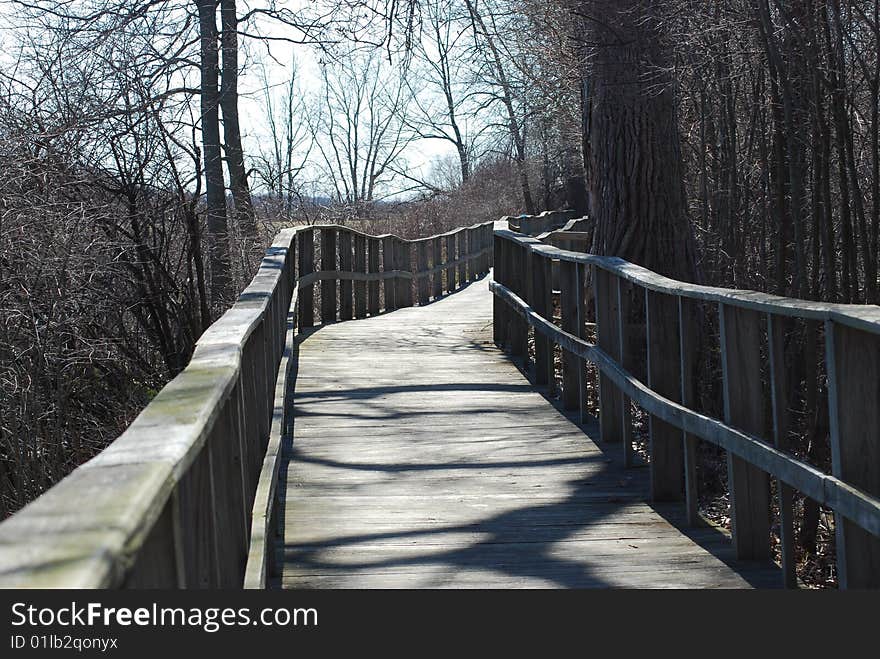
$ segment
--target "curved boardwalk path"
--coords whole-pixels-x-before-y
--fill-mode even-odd
[[[305,336],[301,344],[295,388],[295,428],[286,486],[281,586],[290,588],[591,587],[775,587],[781,580],[775,566],[735,562],[727,537],[715,529],[683,530],[680,507],[646,503],[647,470],[623,468],[618,449],[592,441],[598,429],[578,426],[532,387],[509,359],[492,344],[491,298],[485,278],[430,305],[400,310],[363,320],[328,325]]]

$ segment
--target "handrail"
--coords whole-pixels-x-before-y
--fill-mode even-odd
[[[728,451],[733,539],[739,558],[766,559],[770,556],[769,476],[778,481],[783,571],[787,585],[795,585],[792,519],[792,489],[836,511],[839,579],[842,587],[880,587],[880,410],[880,307],[820,303],[746,291],[696,285],[670,279],[619,258],[565,250],[499,226],[494,230],[496,269],[490,287],[495,296],[495,342],[528,362],[528,327],[534,328],[534,368],[528,370],[535,383],[553,385],[553,343],[562,347],[563,383],[561,397],[564,408],[585,411],[585,360],[598,367],[601,438],[623,442],[626,463],[632,460],[630,400],[649,414],[651,490],[654,499],[685,500],[688,522],[698,524],[695,471],[695,439],[705,440]],[[827,474],[787,452],[787,405],[782,374],[784,345],[781,316],[823,322],[833,474]],[[723,421],[695,411],[694,354],[703,317],[714,306],[718,311],[725,408]],[[631,294],[644,309],[644,335],[629,336]],[[552,307],[554,268],[559,270],[561,325],[554,324]],[[633,340],[646,342],[647,365],[637,364],[631,350]],[[543,235],[544,240],[579,238],[563,229]],[[595,316],[596,342],[587,341],[587,319]],[[637,377],[632,369],[644,367],[644,374]],[[766,427],[773,427],[773,437],[766,438]],[[765,407],[771,409],[771,418],[764,420]],[[588,280],[593,294],[585,292]]]
[[[429,301],[432,291],[423,291],[432,278],[434,298],[488,271],[491,260],[491,224],[486,222],[424,239],[404,240],[390,234],[377,238],[347,227],[327,225],[290,228],[279,231],[254,277],[233,306],[201,336],[188,366],[163,388],[116,441],[0,525],[0,587],[241,587],[246,578],[249,586],[263,586],[272,570],[272,526],[277,520],[277,479],[282,441],[287,423],[285,400],[295,354],[294,331],[303,328],[303,317],[313,324],[315,308],[308,277],[314,270],[314,251],[304,253],[316,233],[321,234],[322,260],[330,259],[317,274],[328,292],[333,289],[333,321],[380,312],[379,290],[368,306],[366,291],[345,283],[358,267],[374,272],[369,263],[367,244],[388,246],[386,265],[393,265],[398,250],[432,244],[434,261],[427,268],[427,257],[415,267],[389,268],[385,281],[394,288],[380,308],[392,309],[418,286],[420,304]],[[328,311],[328,297],[322,296],[322,311]]]
[[[596,266],[614,275],[653,291],[708,302],[721,302],[742,308],[821,321],[830,320],[872,333],[880,334],[880,306],[817,302],[740,289],[729,289],[688,283],[669,278],[617,257],[600,256],[587,253],[564,250],[509,230],[496,230],[496,234],[525,246],[531,251],[555,260]]]

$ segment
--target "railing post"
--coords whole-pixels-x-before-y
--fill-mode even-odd
[[[563,330],[577,336],[581,335],[584,331],[578,329],[579,308],[579,302],[578,270],[577,263],[560,260],[560,275],[559,279],[560,289],[561,325]],[[562,355],[562,373],[563,385],[562,398],[563,408],[567,410],[580,409],[580,382],[579,372],[582,366],[581,361],[577,356],[564,349]]]
[[[335,278],[321,280],[321,320],[322,324],[335,321],[337,317],[337,282]],[[337,272],[336,247],[336,230],[329,228],[321,228],[321,270],[325,272]]]
[[[826,367],[828,378],[829,412],[833,475],[873,496],[880,496],[880,337],[828,320],[825,325]],[[836,546],[840,588],[880,588],[880,538],[869,533],[841,515],[835,514]]]
[[[382,239],[382,248],[383,272],[390,273],[396,270],[396,252],[395,245],[396,239],[390,236]],[[384,279],[384,307],[386,311],[397,309],[398,305],[396,297],[396,278],[389,278]]]
[[[620,344],[621,334],[619,325],[620,315],[618,291],[619,287],[618,278],[601,268],[593,266],[593,274],[598,346],[619,364],[623,365],[623,350]],[[619,443],[624,441],[623,410],[624,401],[621,391],[600,371],[599,382],[599,404],[600,436],[603,441]]]
[[[507,324],[506,315],[508,312],[508,305],[504,302],[500,300],[498,296],[493,296],[493,339],[495,344],[499,349],[504,350],[507,339]],[[494,247],[494,251],[498,256],[495,267],[493,277],[496,282],[505,286],[509,286],[506,280],[506,273],[504,267],[504,251],[506,247],[506,240],[498,235],[493,235]],[[449,238],[447,235],[447,246]],[[454,271],[451,275],[454,277]],[[446,272],[450,273],[451,269]]]
[[[784,319],[768,312],[767,319],[768,352],[770,372],[771,411],[773,419],[774,445],[782,451],[789,451],[788,431],[789,427],[788,408],[788,389],[786,383],[784,357],[785,342],[784,331]],[[793,498],[793,488],[776,478],[777,500],[779,511],[779,531],[781,547],[781,559],[784,585],[788,588],[797,588],[795,552]]]
[[[373,273],[380,273],[379,261],[380,243],[379,239],[367,238],[367,244],[368,252],[367,256],[368,272]],[[367,282],[368,298],[368,311],[370,315],[377,315],[380,311],[380,283],[378,280],[372,281]]]
[[[676,298],[666,294],[647,291],[646,300],[646,321],[648,365],[648,385],[656,392],[676,402],[680,402],[681,391],[680,372],[680,340],[678,328],[678,307]],[[651,415],[649,419],[651,495],[655,501],[677,501],[682,499],[684,487],[683,431]]]
[[[314,272],[314,229],[308,229],[297,232],[297,237],[299,244],[298,248],[299,270],[299,279]],[[299,293],[299,329],[310,328],[314,326],[314,284],[309,284],[302,287]]]
[[[442,270],[434,269],[443,264],[442,257],[442,239],[437,237],[432,240],[432,259],[431,263],[434,270],[432,277],[433,288],[432,293],[435,300],[440,298],[443,294]]]
[[[402,276],[397,279],[397,300],[398,308],[413,306],[413,290],[414,280],[407,277]],[[411,249],[411,245],[408,241],[398,240],[396,245],[397,251],[396,265],[397,269],[403,272],[413,273]]]
[[[528,257],[531,262],[531,272],[532,280],[531,285],[532,299],[528,301],[537,314],[545,318],[550,318],[552,309],[552,292],[550,288],[549,273],[549,258],[543,256],[537,252],[530,251]],[[555,377],[553,361],[552,344],[548,337],[536,330],[535,334],[535,385],[547,385],[552,392]]]
[[[342,272],[352,272],[352,233],[346,230],[339,230],[339,270]],[[351,279],[340,279],[340,320],[350,320],[354,317],[353,310],[353,283]]]
[[[617,276],[616,296],[617,294],[619,345],[622,359],[621,363],[624,369],[638,377],[634,365],[638,363],[640,356],[636,356],[632,348],[633,339],[630,328],[631,312],[630,288],[628,282]],[[631,408],[632,403],[628,397],[622,393],[622,414],[623,450],[624,466],[629,467],[634,466],[633,430]],[[644,296],[645,292],[640,286],[637,290]],[[644,303],[638,306],[644,307]]]
[[[455,291],[456,287],[456,269],[454,265],[450,265],[456,260],[456,233],[451,233],[446,236],[446,263],[450,264],[446,271],[447,293],[451,293]]]
[[[430,285],[428,271],[428,239],[423,239],[416,242],[418,278],[417,285],[419,300],[419,305],[426,305],[429,300],[429,291]]]
[[[763,391],[761,376],[761,317],[758,312],[721,303],[719,309],[725,416],[725,423],[760,438],[765,428]],[[767,560],[771,557],[770,540],[770,516],[769,479],[768,474],[728,451],[728,484],[730,492],[731,526],[737,557],[741,559]]]
[[[686,408],[694,409],[696,402],[695,377],[694,372],[698,347],[697,324],[697,303],[686,297],[678,296],[678,312],[680,344],[679,351],[680,363],[681,401]],[[697,439],[693,434],[685,433],[683,446],[686,513],[687,522],[691,527],[700,525],[701,521],[699,513],[697,475],[696,465],[697,459]]]
[[[367,273],[366,239],[363,235],[354,234],[354,271],[360,273]],[[355,318],[365,318],[367,314],[367,281],[354,281]]]
[[[460,230],[457,232],[458,256],[459,259],[464,259],[468,252],[467,243],[467,234],[466,230]],[[466,260],[462,260],[458,266],[458,278],[460,286],[464,286],[467,281],[467,273]]]

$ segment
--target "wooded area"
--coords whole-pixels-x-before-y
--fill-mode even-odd
[[[620,257],[677,279],[827,302],[880,303],[880,0],[620,0],[324,0],[313,3],[218,0],[4,0],[0,102],[0,512],[14,512],[113,440],[165,383],[185,367],[201,334],[237,297],[279,227],[329,222],[413,238],[509,216],[567,207],[591,219],[583,251]],[[822,469],[831,464],[822,324],[798,320],[780,326],[791,451]],[[798,531],[804,552],[816,556],[830,534],[825,508],[807,499],[798,499]],[[717,384],[721,357],[704,340],[693,368]],[[697,391],[700,408],[721,416],[723,392],[719,384]],[[820,561],[815,583],[835,583]],[[720,333],[718,319],[701,328],[706,337]],[[705,469],[705,478],[724,481],[723,469]],[[708,450],[702,464],[719,459]]]

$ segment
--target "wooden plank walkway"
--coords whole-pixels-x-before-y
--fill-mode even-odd
[[[736,563],[727,537],[716,529],[682,530],[683,506],[653,506],[646,502],[647,470],[623,468],[618,449],[595,443],[581,428],[544,398],[491,342],[491,296],[485,279],[427,306],[404,309],[366,319],[329,325],[312,332],[301,343],[295,391],[294,441],[286,476],[282,578],[274,584],[289,588],[598,587],[668,588],[773,587],[780,585],[779,570],[766,564]]]

